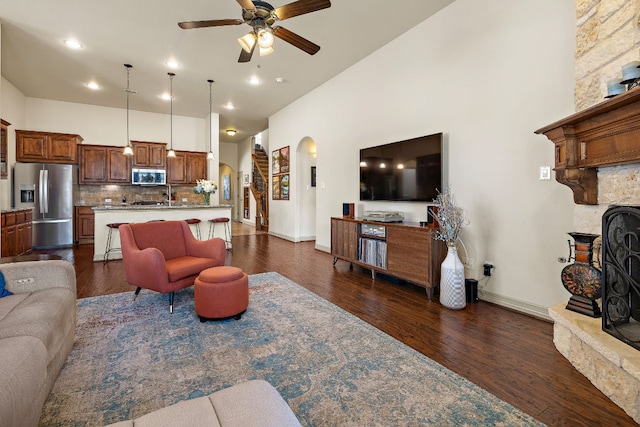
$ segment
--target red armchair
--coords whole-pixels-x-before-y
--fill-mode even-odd
[[[186,221],[159,221],[145,223],[125,224],[120,226],[119,231],[126,278],[129,284],[136,286],[135,297],[143,288],[163,293],[169,293],[170,314],[173,310],[174,291],[194,285],[195,279],[201,271],[211,267],[225,265],[226,248],[224,240],[219,238],[215,238],[203,241],[195,239]]]

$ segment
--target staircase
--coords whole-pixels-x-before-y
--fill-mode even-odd
[[[268,174],[269,168],[269,159],[263,147],[258,145],[254,145],[254,149],[252,153],[253,164],[251,188],[251,191],[256,202],[256,230],[264,231],[268,231],[269,221],[269,206],[268,202],[269,186]]]

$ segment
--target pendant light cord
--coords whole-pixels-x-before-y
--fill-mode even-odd
[[[212,85],[214,82],[214,80],[210,79],[208,80],[210,88],[209,105],[210,109],[209,120],[209,128],[210,150],[207,156],[208,160],[213,160],[214,156],[212,150]]]
[[[173,94],[172,96],[173,90],[173,78],[175,74],[173,73],[168,73],[170,77],[170,114],[171,118],[170,125],[170,146],[172,151],[173,149],[173,143],[172,145],[173,137],[173,111],[172,107],[173,101]]]
[[[127,122],[126,120],[127,126],[127,145],[131,144],[130,143],[129,128],[129,120],[130,98],[130,66],[125,65],[126,68],[127,66],[127,86],[126,90],[127,94]]]

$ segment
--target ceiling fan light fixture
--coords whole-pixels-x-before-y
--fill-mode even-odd
[[[272,31],[270,27],[266,27],[258,30],[257,35],[257,39],[258,45],[262,48],[267,49],[272,47],[274,42],[274,36]]]
[[[245,52],[250,53],[252,50],[256,42],[256,38],[253,32],[250,32],[241,37],[237,39],[239,44]]]
[[[274,49],[272,47],[266,48],[260,47],[260,56],[265,56],[269,55],[274,52]]]

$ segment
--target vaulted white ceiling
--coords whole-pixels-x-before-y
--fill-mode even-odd
[[[137,92],[131,96],[131,109],[168,114],[169,105],[159,97],[169,90],[169,71],[176,73],[173,83],[173,111],[175,115],[206,117],[209,111],[209,79],[213,79],[213,111],[220,114],[220,140],[224,142],[238,141],[267,128],[268,117],[362,59],[454,1],[448,0],[333,0],[330,8],[281,21],[277,23],[322,47],[313,57],[278,38],[274,45],[275,53],[261,58],[256,53],[249,63],[237,63],[240,49],[236,39],[251,29],[246,25],[181,30],[176,23],[182,21],[220,19],[241,19],[241,6],[234,0],[0,0],[0,22],[2,26],[2,75],[28,97],[40,98],[121,108],[126,106],[126,63],[132,64],[131,88]],[[84,45],[81,50],[70,50],[62,41],[74,37]],[[182,65],[176,70],[170,70],[165,62],[172,58]],[[263,83],[253,87],[247,81],[256,74]],[[93,80],[102,87],[94,92],[84,85]],[[236,137],[228,137],[224,132],[228,128],[238,129]],[[271,4],[276,8],[290,2],[273,0]],[[237,107],[228,111],[222,106],[230,101]]]

